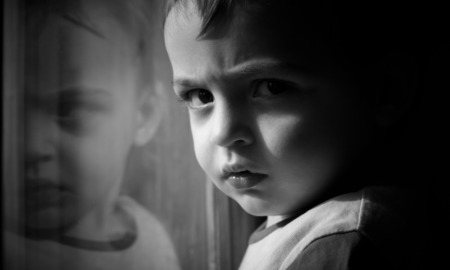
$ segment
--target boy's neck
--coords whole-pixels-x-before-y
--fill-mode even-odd
[[[280,215],[278,216],[267,216],[266,225],[265,227],[267,228],[277,223],[287,219],[293,216],[294,215]]]

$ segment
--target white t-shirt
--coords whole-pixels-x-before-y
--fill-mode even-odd
[[[379,264],[386,263],[382,269],[392,269],[387,267],[399,263],[403,265],[414,264],[416,258],[423,257],[423,248],[420,234],[411,234],[418,229],[423,229],[418,221],[421,210],[420,201],[415,200],[414,194],[404,190],[387,187],[369,187],[356,192],[338,196],[320,204],[299,216],[278,223],[266,228],[260,227],[250,238],[249,244],[239,270],[260,270],[319,269],[348,269],[327,257],[327,254],[341,254],[337,247],[344,242],[342,238],[334,242],[326,240],[333,236],[352,237],[360,235],[367,239],[368,245],[381,252],[385,261]],[[339,257],[338,259],[345,264],[350,260],[358,259],[357,250],[351,249],[349,253],[349,258]],[[309,252],[308,248],[313,247],[312,242],[317,244],[314,248],[322,249],[314,253]],[[383,260],[373,253],[373,260]],[[308,261],[301,261],[306,258],[308,253],[308,260],[313,260],[313,265]],[[333,266],[327,265],[331,262]]]
[[[175,249],[168,234],[158,219],[141,206],[130,197],[123,196],[117,201],[118,205],[133,223],[135,231],[122,239],[111,243],[90,241],[83,241],[72,244],[70,238],[63,241],[35,240],[25,239],[12,233],[4,232],[6,270],[12,269],[55,270],[59,269],[70,270],[116,270],[139,270],[143,269],[172,270],[180,269]]]

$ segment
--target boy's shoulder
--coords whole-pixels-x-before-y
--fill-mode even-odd
[[[368,187],[353,193],[349,193],[331,199],[311,209],[285,225],[278,228],[264,237],[259,239],[253,235],[252,239],[258,239],[258,241],[250,242],[248,249],[240,269],[251,269],[257,261],[259,269],[268,269],[273,268],[286,269],[293,264],[298,264],[301,259],[303,264],[307,259],[311,262],[311,256],[304,257],[311,254],[323,256],[328,251],[336,255],[341,260],[349,257],[338,256],[340,250],[344,253],[354,250],[358,252],[372,249],[380,251],[388,256],[395,253],[398,258],[410,255],[415,250],[403,249],[400,255],[398,251],[399,247],[412,247],[413,241],[417,241],[417,237],[411,237],[410,231],[419,227],[410,225],[419,204],[415,205],[415,195],[411,192],[401,189],[390,187]],[[322,257],[313,259],[325,262]],[[260,231],[254,234],[264,233]],[[332,264],[337,262],[328,261]]]

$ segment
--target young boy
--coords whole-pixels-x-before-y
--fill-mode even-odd
[[[391,147],[401,132],[403,121],[412,107],[417,69],[414,59],[405,48],[418,42],[410,40],[405,25],[419,33],[407,18],[398,18],[399,24],[395,24],[396,15],[409,14],[405,7],[393,3],[368,6],[358,2],[278,0],[258,1],[214,1],[170,0],[165,25],[165,44],[173,69],[174,92],[188,107],[196,157],[201,167],[220,190],[239,203],[246,212],[258,216],[267,216],[267,222],[252,235],[240,268],[244,270],[303,269],[421,269],[425,254],[419,230],[424,230],[422,204],[418,203],[413,192],[400,187],[406,180],[414,187],[414,180],[403,165],[414,164],[401,161]]]
[[[27,1],[25,93],[25,167],[24,180],[20,187],[19,205],[22,215],[6,217],[15,219],[17,226],[6,233],[6,251],[24,249],[22,261],[16,261],[20,254],[6,254],[6,269],[179,269],[175,250],[168,234],[159,220],[130,197],[120,194],[127,158],[132,147],[145,145],[152,137],[159,123],[158,92],[152,68],[152,46],[156,22],[152,18],[156,12],[156,4],[146,6],[145,2],[115,0],[43,1]]]

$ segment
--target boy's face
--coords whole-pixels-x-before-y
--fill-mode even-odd
[[[91,30],[65,19],[53,17],[46,22],[37,40],[32,41],[27,56],[27,73],[26,88],[27,100],[25,148],[26,173],[21,196],[21,202],[24,208],[26,226],[38,228],[57,228],[70,225],[95,209],[99,209],[112,200],[119,190],[125,167],[127,156],[135,138],[139,123],[140,109],[135,58],[129,39],[112,20],[104,16],[95,21],[97,28]]]
[[[251,18],[243,12],[236,12],[227,26],[215,25],[214,29],[203,38],[197,38],[201,23],[198,13],[190,7],[185,14],[172,10],[167,19],[165,29],[165,42],[173,68],[175,91],[188,105],[195,150],[199,164],[218,188],[235,200],[248,212],[255,215],[285,215],[302,210],[327,192],[327,188],[335,184],[337,174],[357,158],[369,139],[373,127],[370,118],[370,108],[363,93],[365,89],[359,89],[348,71],[333,61],[327,44],[310,25],[295,24],[295,20],[276,11],[270,11]]]

